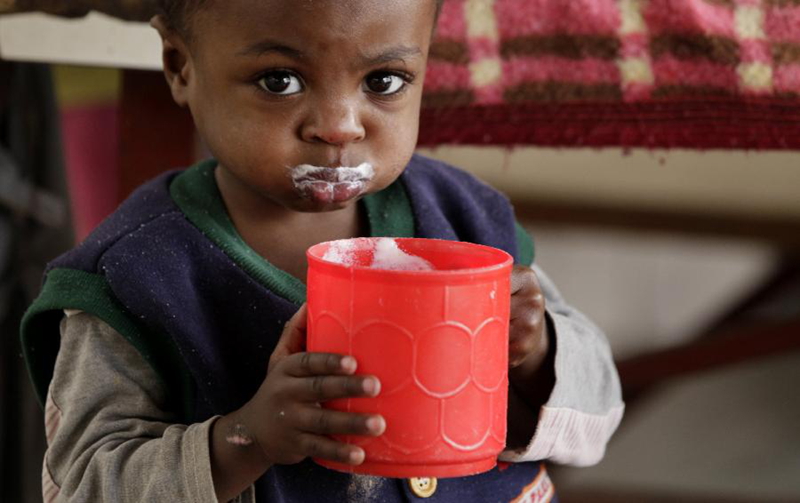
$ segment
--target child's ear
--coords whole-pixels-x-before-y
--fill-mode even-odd
[[[159,15],[152,17],[150,25],[157,30],[162,40],[162,54],[163,70],[174,100],[180,106],[185,108],[188,104],[188,87],[192,75],[191,68],[191,59],[186,41],[175,29],[171,27],[163,16]]]

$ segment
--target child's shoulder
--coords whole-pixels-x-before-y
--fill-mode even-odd
[[[516,223],[513,206],[507,197],[469,173],[443,162],[415,154],[401,178],[409,196],[416,218],[417,229],[421,237],[433,237],[441,239],[454,239],[487,245],[503,249],[516,257]]]
[[[415,153],[408,165],[407,170],[417,174],[423,174],[426,176],[438,178],[450,178],[485,185],[478,178],[459,167],[453,165],[441,160],[432,158],[418,153]]]
[[[508,205],[508,199],[505,195],[470,173],[460,168],[439,160],[424,156],[416,153],[412,158],[403,175],[403,180],[408,188],[412,189],[431,191],[442,197],[470,200],[493,202],[503,202]]]
[[[136,233],[146,233],[149,226],[166,216],[175,214],[178,210],[171,197],[169,187],[178,171],[170,171],[159,176],[138,187],[119,207],[106,218],[76,247],[51,263],[49,269],[57,267],[62,263],[71,263],[73,267],[87,271],[94,269],[102,256],[110,249],[123,242],[126,237]]]

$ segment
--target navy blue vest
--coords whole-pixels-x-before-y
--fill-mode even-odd
[[[265,377],[266,364],[285,323],[296,311],[304,299],[285,294],[294,278],[264,273],[265,262],[244,244],[225,215],[208,219],[205,214],[225,213],[213,181],[213,163],[206,163],[181,174],[172,171],[142,186],[79,246],[49,265],[43,291],[23,319],[22,333],[25,356],[40,399],[45,397],[58,349],[58,323],[65,308],[79,309],[92,313],[110,324],[133,344],[164,381],[183,421],[196,422],[235,410],[252,397]],[[413,220],[410,230],[418,237],[468,241],[504,249],[521,262],[531,260],[518,250],[519,233],[508,199],[469,175],[439,162],[415,156],[391,192],[408,204]],[[308,460],[295,466],[274,466],[255,484],[259,502],[362,501],[407,501],[417,499],[403,480],[376,478],[371,481],[369,494],[360,493],[350,475],[325,469]],[[442,479],[432,501],[476,502],[511,501],[533,482],[540,470],[539,463],[520,463],[471,477]],[[214,188],[198,198],[180,188],[182,183],[193,177]],[[375,222],[383,218],[374,200],[368,208],[375,235]]]

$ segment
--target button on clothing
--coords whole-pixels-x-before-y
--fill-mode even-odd
[[[413,493],[420,498],[430,498],[436,491],[438,483],[436,478],[423,477],[425,478],[412,478],[407,481]]]

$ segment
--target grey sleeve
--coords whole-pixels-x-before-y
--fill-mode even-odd
[[[546,406],[553,407],[569,407],[593,414],[606,414],[609,410],[622,405],[621,386],[608,342],[602,330],[575,308],[567,304],[549,277],[537,266],[533,266],[545,296],[546,309],[552,321],[556,337],[556,371],[557,383]]]
[[[619,379],[608,342],[603,332],[583,314],[566,303],[549,277],[537,265],[532,265],[545,297],[546,310],[555,336],[555,385],[548,401],[540,410],[535,434],[526,449],[514,451],[505,451],[499,458],[504,461],[519,462],[546,459],[559,463],[580,466],[596,464],[604,455],[607,443],[618,426],[624,412]]]
[[[123,503],[165,501],[183,501],[216,503],[210,464],[209,437],[214,418],[202,423],[190,425],[176,424],[176,416],[167,402],[165,390],[158,377],[133,346],[114,330],[94,316],[79,312],[65,318],[61,325],[61,346],[47,400],[45,417],[48,445],[43,468],[43,493],[45,502],[106,502]],[[233,501],[242,503],[255,501],[253,487]]]

